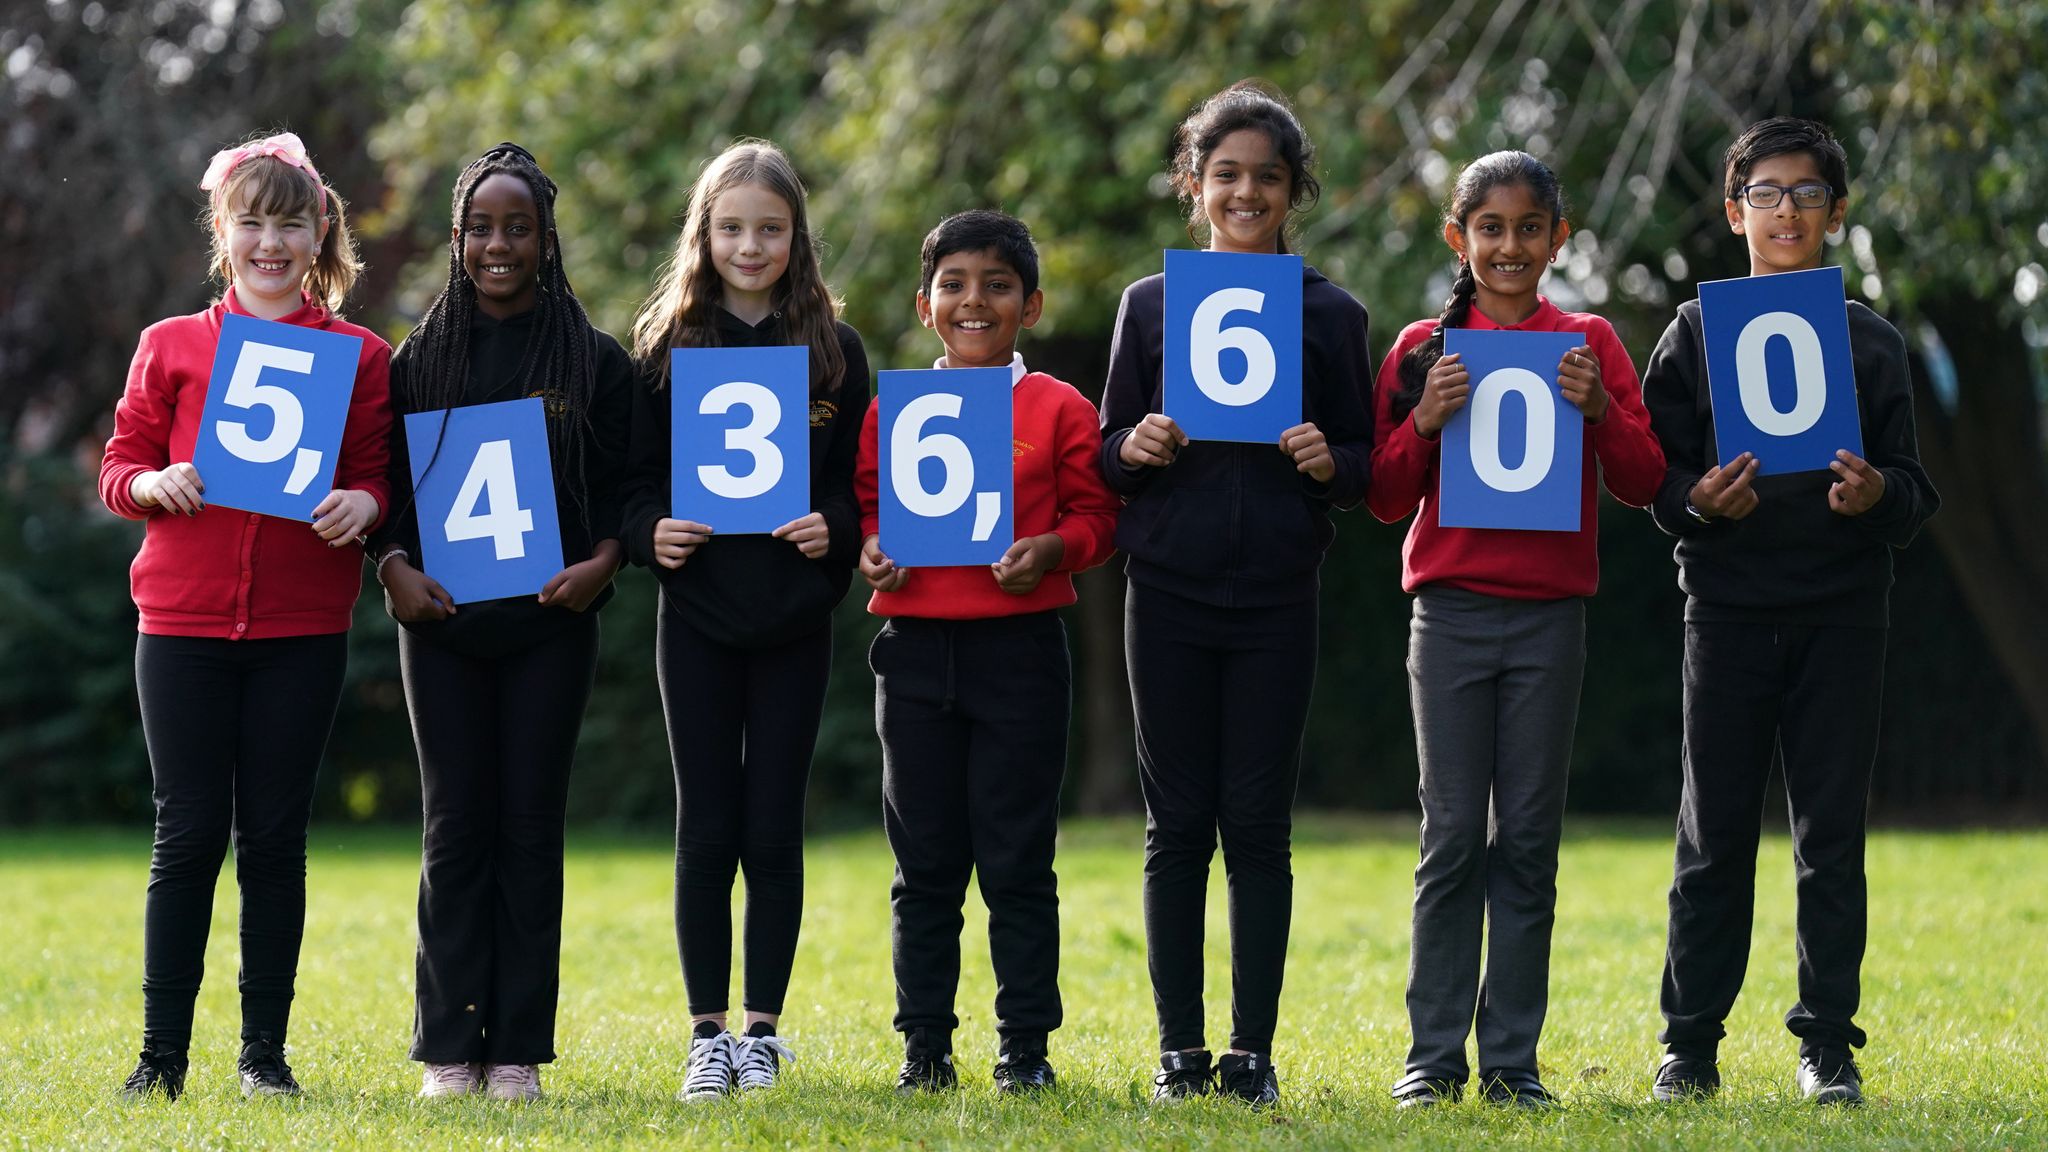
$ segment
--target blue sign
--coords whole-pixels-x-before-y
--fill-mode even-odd
[[[768,533],[810,512],[808,348],[802,345],[741,348],[677,348],[671,352],[671,516],[708,525],[722,535]]]
[[[230,313],[224,316],[192,460],[210,504],[306,522],[314,521],[313,511],[331,492],[361,351],[360,337]]]
[[[1302,260],[1297,256],[1167,250],[1165,254],[1162,409],[1191,439],[1277,444],[1282,432],[1302,423]]]
[[[1840,449],[1863,454],[1842,269],[1832,267],[1701,283],[1699,289],[1705,354],[1719,459],[1724,465],[1747,450],[1756,456],[1759,476],[1827,469]]]
[[[956,369],[888,370],[878,373],[879,546],[897,566],[920,567],[994,564],[1013,545],[1014,473],[1011,369],[1004,367]]]
[[[1445,329],[1445,354],[1457,353],[1467,370],[1470,389],[1467,405],[1452,415],[1441,433],[1439,523],[1448,527],[1559,531],[1579,530],[1584,457],[1584,418],[1556,384],[1564,354],[1585,343],[1582,333],[1452,329]]]
[[[442,585],[458,604],[537,593],[564,567],[545,418],[540,397],[406,415],[405,425],[423,557],[419,558],[424,571]]]

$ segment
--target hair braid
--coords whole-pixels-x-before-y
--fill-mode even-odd
[[[1391,419],[1397,424],[1419,403],[1428,374],[1444,353],[1446,329],[1465,326],[1477,288],[1476,277],[1468,260],[1462,259],[1435,329],[1427,340],[1410,350],[1399,364],[1400,387],[1392,399]]]

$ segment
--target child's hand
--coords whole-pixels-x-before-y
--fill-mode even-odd
[[[159,507],[185,515],[195,515],[204,508],[203,492],[204,487],[194,466],[188,462],[178,462],[160,471],[143,472],[135,477],[130,486],[130,496],[145,508]]]
[[[1280,450],[1292,457],[1299,472],[1307,474],[1320,483],[1328,484],[1335,474],[1335,465],[1324,434],[1312,423],[1304,423],[1282,432],[1279,442]]]
[[[1064,540],[1054,532],[1017,540],[991,568],[1000,589],[1008,594],[1021,596],[1030,593],[1039,585],[1044,574],[1057,566],[1064,556]]]
[[[401,622],[418,622],[444,619],[458,611],[451,595],[431,577],[410,565],[405,556],[394,556],[382,562],[378,570],[378,575],[390,599],[392,615]]]
[[[1602,421],[1607,413],[1609,398],[1603,387],[1599,362],[1589,346],[1581,346],[1566,353],[1560,364],[1557,383],[1564,397],[1580,411],[1588,423],[1596,424]]]
[[[868,535],[863,542],[859,564],[862,576],[873,590],[880,592],[893,592],[902,588],[910,576],[909,569],[899,569],[880,549],[877,535]]]
[[[1828,493],[1829,506],[1836,513],[1847,516],[1861,515],[1877,504],[1884,494],[1886,487],[1885,475],[1862,458],[1846,450],[1838,450],[1836,459],[1829,467],[1842,479],[1831,484]]]
[[[1460,354],[1448,354],[1439,358],[1426,377],[1423,393],[1412,414],[1415,431],[1425,439],[1435,440],[1453,414],[1465,406],[1469,398],[1469,374],[1460,361]]]
[[[797,546],[802,555],[813,560],[823,557],[829,549],[829,528],[822,513],[814,511],[774,530],[772,534],[776,538],[788,540]]]
[[[1179,428],[1175,421],[1161,413],[1149,413],[1136,425],[1120,446],[1119,459],[1125,466],[1134,468],[1142,466],[1164,467],[1173,463],[1179,450],[1189,442],[1189,438]]]
[[[694,551],[709,539],[712,532],[710,527],[696,522],[669,518],[662,518],[656,522],[653,534],[653,550],[657,563],[668,569],[680,569]]]
[[[367,530],[377,517],[378,506],[375,498],[362,490],[333,490],[315,507],[312,530],[332,547],[338,547],[353,540]]]
[[[585,611],[609,582],[619,566],[622,550],[617,540],[607,539],[597,544],[590,559],[566,567],[548,581],[537,597],[539,603],[563,608],[578,613]]]
[[[1760,499],[1750,486],[1761,463],[1751,453],[1745,452],[1725,466],[1718,465],[1706,473],[1692,488],[1687,499],[1699,513],[1710,518],[1740,520],[1754,511]]]

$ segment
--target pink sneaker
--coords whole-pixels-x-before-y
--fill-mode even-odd
[[[523,1102],[538,1100],[542,1096],[537,1065],[487,1064],[484,1069],[485,1090],[490,1099]]]
[[[473,1063],[427,1063],[424,1068],[419,1095],[423,1098],[459,1097],[468,1095],[478,1090],[482,1082],[481,1066]]]

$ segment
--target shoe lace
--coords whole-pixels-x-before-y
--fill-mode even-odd
[[[486,1078],[491,1087],[500,1091],[529,1092],[538,1088],[539,1080],[537,1066],[525,1065],[493,1064],[486,1069]]]
[[[242,1069],[250,1075],[265,1083],[283,1083],[291,1080],[291,1071],[281,1047],[268,1041],[259,1041],[251,1044],[245,1049],[240,1061]]]
[[[692,1038],[685,1090],[693,1092],[714,1090],[723,1091],[730,1087],[733,1078],[735,1039],[729,1032],[722,1031],[713,1036]]]
[[[475,1071],[472,1065],[461,1063],[449,1063],[447,1064],[429,1064],[425,1072],[427,1080],[436,1087],[445,1088],[468,1088],[473,1086]]]
[[[773,1086],[778,1076],[778,1061],[794,1062],[796,1057],[788,1042],[779,1035],[739,1037],[736,1043],[739,1050],[735,1078],[742,1089]]]

